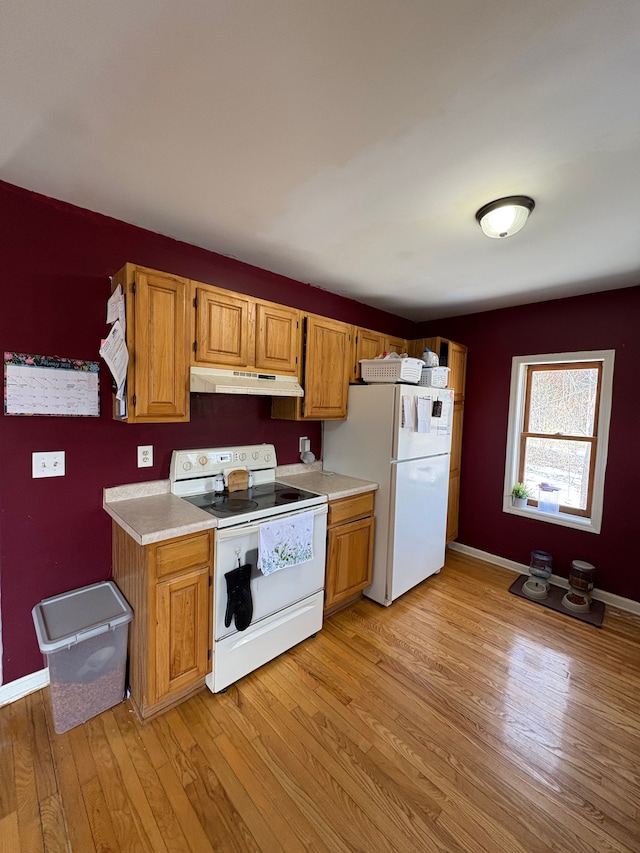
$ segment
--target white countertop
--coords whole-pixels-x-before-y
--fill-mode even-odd
[[[347,476],[337,473],[321,470],[314,470],[295,474],[283,475],[277,473],[277,480],[282,483],[319,494],[326,494],[329,501],[351,496],[378,489],[378,483]]]
[[[170,481],[166,479],[107,488],[103,489],[103,508],[137,543],[143,546],[183,535],[217,527],[217,518],[170,493]],[[279,482],[312,492],[326,495],[329,501],[378,489],[377,483],[322,470],[320,462],[308,466],[298,465],[282,466],[276,470],[276,477]]]
[[[170,493],[169,479],[103,489],[103,508],[139,545],[146,545],[172,538],[217,527],[217,521],[215,517],[184,500]]]

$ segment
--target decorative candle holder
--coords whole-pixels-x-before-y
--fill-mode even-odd
[[[571,564],[571,569],[569,575],[569,590],[562,599],[562,605],[566,608],[575,612],[585,612],[589,611],[591,604],[591,591],[594,585],[593,577],[594,579],[595,568],[592,564],[579,560],[573,560]]]
[[[525,595],[533,599],[541,600],[548,597],[550,584],[549,579],[552,573],[552,557],[549,553],[538,550],[533,550],[530,555],[530,563],[529,570],[531,577],[523,584],[522,589]]]

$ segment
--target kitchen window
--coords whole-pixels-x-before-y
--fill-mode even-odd
[[[505,512],[531,517],[539,520],[599,533],[601,526],[611,404],[614,350],[513,357],[503,508]],[[512,505],[511,490],[515,482],[523,482],[529,487],[530,497],[525,507],[517,508]]]

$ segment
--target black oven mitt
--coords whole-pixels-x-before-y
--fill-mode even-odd
[[[235,626],[238,631],[244,631],[249,627],[253,613],[253,604],[250,586],[251,564],[245,564],[225,574],[227,589],[227,604],[225,616],[225,627],[229,627],[233,617],[235,621]]]

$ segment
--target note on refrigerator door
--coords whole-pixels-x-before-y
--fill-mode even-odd
[[[431,432],[431,397],[416,397],[417,411],[417,432],[425,434]]]
[[[414,430],[414,424],[413,397],[406,395],[402,395],[402,420],[401,427],[404,429]]]
[[[441,416],[438,422],[437,431],[437,435],[450,435],[452,431],[453,409],[454,409],[452,396],[450,393],[446,393],[441,397],[442,405]]]

